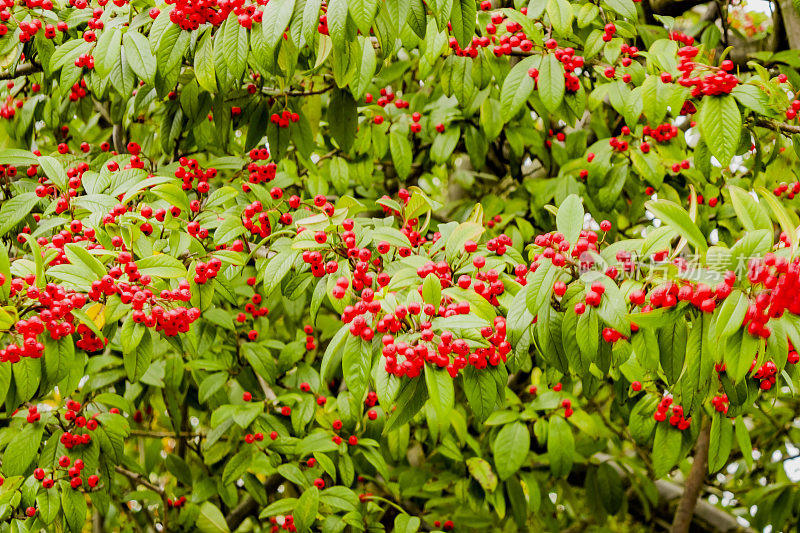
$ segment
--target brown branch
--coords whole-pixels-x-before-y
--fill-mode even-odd
[[[755,125],[766,128],[780,131],[785,134],[796,134],[800,133],[800,126],[785,123],[772,119],[761,117],[755,119]]]
[[[164,489],[152,483],[142,475],[131,471],[117,465],[115,468],[116,472],[123,475],[134,482],[156,492],[162,496],[166,495]]]
[[[168,498],[164,489],[152,483],[143,476],[137,473],[128,470],[120,466],[115,466],[115,471],[123,475],[129,479],[131,483],[141,485],[159,494],[163,500],[162,525],[164,531],[169,531],[168,522]]]
[[[184,432],[156,431],[150,430],[138,430],[134,429],[130,431],[131,436],[136,436],[154,438],[165,438],[184,439],[203,438],[206,436],[202,433]]]
[[[258,507],[258,503],[251,495],[246,495],[237,506],[232,509],[227,515],[226,522],[230,531],[235,531],[244,520],[255,513]],[[264,488],[267,494],[274,492],[284,481],[282,476],[275,474],[268,477],[264,484]]]
[[[317,95],[323,94],[332,90],[335,86],[335,84],[331,84],[321,89],[306,91],[281,91],[270,88],[266,88],[262,89],[262,94],[273,97],[293,97]]]
[[[693,517],[696,505],[706,477],[710,440],[710,419],[706,417],[703,422],[695,448],[694,460],[685,485],[684,490],[675,513],[671,533],[688,533]]]
[[[42,66],[32,63],[25,63],[20,65],[12,72],[0,72],[0,80],[7,80],[22,76],[26,76],[32,74],[42,71]]]

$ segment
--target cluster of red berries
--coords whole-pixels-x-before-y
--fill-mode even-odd
[[[790,103],[790,107],[786,110],[785,115],[788,120],[792,120],[796,118],[797,114],[800,110],[800,100],[795,99]]]
[[[729,409],[729,400],[727,394],[723,394],[712,397],[712,405],[716,411],[723,414],[727,414]]]
[[[244,440],[247,444],[252,444],[256,442],[260,442],[264,440],[264,436],[263,433],[258,432],[254,434],[249,433],[245,435]]]
[[[237,314],[236,321],[239,323],[243,323],[247,321],[247,317],[246,313],[250,314],[253,318],[269,315],[269,309],[266,307],[259,307],[259,305],[263,300],[262,296],[258,294],[254,294],[250,297],[250,301],[245,306],[245,312],[241,312]],[[255,278],[253,277],[248,278],[248,285],[251,285],[250,280],[255,284]]]
[[[198,262],[195,266],[195,271],[194,282],[200,285],[207,283],[210,280],[216,277],[222,265],[221,260],[216,257],[212,257],[208,262]]]
[[[88,94],[85,79],[81,79],[72,85],[69,96],[69,100],[75,102],[86,97]]]
[[[18,38],[20,43],[27,43],[44,27],[45,29],[44,34],[47,39],[51,40],[55,38],[57,29],[62,32],[66,32],[68,27],[64,21],[59,21],[56,26],[49,24],[44,24],[40,18],[34,18],[29,21],[21,21],[18,26],[20,31]],[[0,24],[0,37],[6,34],[8,29],[4,24]],[[52,10],[52,2],[48,1]],[[6,21],[6,17],[2,17],[2,20]]]
[[[264,161],[270,158],[270,153],[266,148],[254,149],[248,153],[252,161],[247,165],[248,178],[249,183],[256,184],[272,181],[276,177],[277,169],[277,165],[273,162],[262,164],[256,163],[256,161]],[[249,192],[250,188],[243,187],[244,192]]]
[[[540,258],[550,259],[554,266],[561,267],[565,265],[567,261],[564,253],[569,251],[571,247],[571,243],[567,241],[564,235],[559,232],[549,232],[549,233],[537,235],[534,239],[534,244],[543,249],[534,256],[530,271],[535,271],[538,267],[538,262]],[[597,252],[598,235],[594,231],[588,230],[581,230],[579,236],[574,245],[570,254],[572,258],[578,258],[587,251]]]
[[[678,135],[679,131],[675,125],[667,122],[659,125],[652,129],[648,124],[643,127],[643,136],[650,136],[655,141],[659,143],[666,143]]]
[[[271,533],[279,533],[280,529],[282,529],[291,533],[296,533],[297,529],[292,515],[285,515],[275,517],[277,516],[270,517],[270,523],[273,524],[271,528]]]
[[[791,261],[768,252],[762,259],[754,259],[749,262],[747,277],[749,282],[754,285],[763,285],[765,290],[757,294],[755,301],[748,308],[744,321],[750,334],[761,336],[765,338],[769,336],[769,329],[765,325],[770,318],[780,318],[786,310],[795,315],[800,314],[800,300],[796,297],[800,289],[800,258]]]
[[[25,278],[13,278],[10,285],[10,294],[12,298],[18,294],[29,300],[26,305],[31,305],[36,314],[30,318],[22,319],[16,322],[12,331],[15,335],[19,335],[23,339],[20,344],[12,342],[6,347],[0,350],[0,362],[7,362],[16,363],[23,357],[39,358],[43,355],[44,345],[39,339],[40,335],[47,331],[51,337],[56,340],[67,336],[74,332],[74,318],[71,311],[82,307],[86,301],[86,294],[65,291],[63,286],[50,283],[42,290],[35,286],[35,276],[30,275]]]
[[[694,37],[689,36],[681,32],[677,31],[673,31],[669,33],[669,40],[675,41],[680,43],[685,46],[689,46],[693,45],[695,41]]]
[[[779,370],[773,361],[767,361],[759,367],[753,375],[753,378],[759,382],[759,388],[765,391],[769,390],[776,384],[776,376]],[[755,358],[751,365],[750,371],[752,372],[755,369],[757,362]]]
[[[439,520],[435,520],[434,523],[434,527],[438,528],[440,527],[445,531],[449,531],[453,530],[454,526],[454,522],[451,520],[447,520],[443,522]]]
[[[26,419],[28,423],[35,423],[41,419],[41,415],[38,411],[37,405],[31,405],[28,409],[28,413]]]
[[[501,215],[495,215],[484,222],[484,226],[490,229],[494,229],[495,225],[501,223],[503,219]],[[500,249],[505,249],[505,245],[499,245],[502,247]],[[503,255],[503,253],[498,252],[498,255]],[[492,251],[492,248],[487,248],[491,251]],[[509,239],[508,245],[511,244]],[[491,239],[489,242],[491,243]],[[487,243],[487,247],[489,246]]]
[[[684,411],[682,406],[673,403],[673,399],[669,396],[665,396],[660,402],[654,415],[654,419],[658,422],[662,422],[667,420],[668,413],[671,407],[671,415],[669,415],[669,423],[673,426],[682,431],[683,431],[689,428],[691,423],[691,417],[687,419],[684,416]]]
[[[788,347],[789,351],[787,357],[787,362],[790,364],[797,364],[800,360],[800,355],[795,349],[790,339],[788,342]]]
[[[691,165],[689,161],[690,160],[685,159],[680,162],[675,162],[677,163],[672,164],[671,169],[673,173],[678,173],[682,170],[689,169]]]
[[[576,56],[573,47],[557,48],[557,43],[554,39],[550,39],[545,42],[545,47],[549,50],[553,50],[554,57],[563,64],[564,69],[565,87],[566,92],[570,93],[574,93],[580,89],[580,79],[573,73],[577,69],[582,69],[584,65],[585,61],[583,56]],[[534,78],[538,83],[538,71],[529,68],[528,75]]]
[[[340,431],[343,426],[342,420],[337,419],[332,422],[332,429],[336,432]],[[350,435],[347,440],[348,445],[353,446],[358,445],[358,437],[355,435]],[[342,437],[336,433],[332,438],[333,442],[338,445],[342,443],[343,441]]]
[[[216,176],[217,172],[217,168],[211,168],[203,170],[196,159],[181,157],[179,160],[180,167],[175,172],[175,176],[182,180],[182,190],[191,190],[193,187],[193,182],[195,178],[199,181],[196,186],[196,191],[201,194],[209,193],[210,187],[208,181]]]
[[[729,94],[739,82],[735,75],[728,73],[735,67],[731,60],[724,60],[718,68],[698,64],[693,60],[699,53],[698,48],[690,44],[678,49],[679,64],[678,69],[681,73],[678,83],[685,87],[690,87],[692,97],[698,97],[704,95],[714,95]],[[692,76],[693,72],[699,69],[713,71],[701,76]]]
[[[788,199],[793,199],[796,194],[800,193],[800,182],[793,182],[791,185],[783,182],[776,186],[773,190],[773,194],[778,197],[783,197],[784,195]]]
[[[243,27],[250,29],[253,23],[262,21],[263,11],[258,11],[255,4],[244,5],[244,0],[225,1],[215,0],[174,0],[174,8],[169,15],[171,22],[186,31],[195,31],[203,24],[209,23],[215,26],[221,25],[232,11],[237,17],[237,22]],[[153,19],[158,17],[160,12],[156,7],[149,10],[149,16]],[[262,5],[267,2],[258,2]]]
[[[383,108],[390,104],[394,104],[397,109],[405,109],[409,107],[410,103],[407,101],[397,98],[391,87],[379,89],[379,96],[376,101],[371,93],[365,94],[365,103],[370,104],[374,101],[378,106]]]
[[[299,121],[299,114],[285,109],[282,113],[273,113],[270,117],[270,121],[275,124],[280,128],[288,128],[291,123],[295,123]]]
[[[603,296],[605,292],[605,285],[599,281],[595,281],[590,286],[584,297],[585,302],[579,302],[575,304],[574,309],[575,313],[579,315],[583,314],[586,309],[586,305],[596,308],[601,304]]]
[[[16,113],[16,108],[21,108],[25,103],[21,100],[17,100],[15,101],[12,95],[8,95],[4,104],[0,108],[0,118],[9,119],[13,119]]]
[[[603,42],[610,42],[613,38],[613,37],[616,32],[616,27],[614,24],[609,22],[604,27],[602,38]]]
[[[181,496],[175,499],[167,498],[167,504],[168,508],[178,508],[176,509],[182,508],[185,504],[187,500],[185,496]]]
[[[485,37],[473,37],[469,48],[463,55],[476,58],[478,48],[493,45],[492,52],[497,57],[511,54],[513,50],[517,49],[525,53],[530,52],[535,45],[522,30],[522,25],[515,20],[506,20],[502,12],[494,12],[491,17],[491,22],[485,26]],[[523,14],[527,13],[527,8],[522,8]],[[498,30],[503,31],[498,39]],[[453,46],[451,37],[449,45]]]

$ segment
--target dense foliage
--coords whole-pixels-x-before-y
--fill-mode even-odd
[[[547,0],[501,4],[494,0],[172,0],[155,6],[143,0],[0,0],[0,124],[0,395],[2,402],[0,516],[2,531],[358,531],[652,529],[784,529],[800,520],[800,492],[795,484],[800,332],[800,259],[798,255],[799,86],[796,13],[782,4],[772,20],[728,0],[693,9],[698,2]]]

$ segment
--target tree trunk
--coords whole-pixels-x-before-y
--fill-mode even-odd
[[[673,533],[687,533],[692,522],[694,511],[706,477],[710,440],[710,421],[705,417],[695,447],[695,453],[693,463],[686,481],[684,491],[676,510],[671,531]]]
[[[777,4],[780,10],[787,43],[791,49],[800,49],[800,16],[793,6],[792,0],[778,0]]]

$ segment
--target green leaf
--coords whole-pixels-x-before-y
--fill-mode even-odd
[[[584,217],[584,211],[581,199],[577,194],[571,194],[562,202],[558,209],[556,220],[557,230],[564,235],[566,240],[570,245],[574,245],[578,238],[583,227]]]
[[[572,6],[568,0],[548,0],[546,10],[551,23],[556,32],[563,35],[570,35],[573,17],[573,13]],[[562,89],[563,87],[563,73],[562,75]],[[546,57],[552,57],[549,53]]]
[[[13,371],[14,381],[18,395],[22,401],[26,401],[31,400],[39,387],[41,380],[42,367],[41,359],[23,357],[21,360],[13,364]]]
[[[450,19],[452,27],[452,32],[460,47],[465,50],[468,47],[475,32],[477,9],[477,4],[475,0],[452,0],[452,9],[450,13]]]
[[[440,72],[440,82],[444,93],[448,96],[455,95],[460,105],[465,107],[469,105],[472,100],[475,87],[472,78],[472,60],[469,58],[450,55],[446,60]]]
[[[156,57],[152,54],[147,38],[143,35],[135,31],[129,31],[124,34],[122,42],[126,60],[135,74],[148,83],[153,83],[156,69]],[[199,65],[201,69],[205,69],[210,65],[212,77],[213,75],[213,63],[209,59],[208,63]],[[202,62],[202,55],[199,60],[196,53],[195,62],[195,66]],[[210,32],[205,40],[210,43]],[[196,67],[196,74],[199,80],[201,76],[198,72]],[[216,90],[216,86],[212,84],[212,90]]]
[[[637,21],[637,14],[635,6],[632,0],[605,0],[602,2],[613,11],[630,21]]]
[[[747,192],[740,188],[733,185],[728,185],[728,189],[730,194],[734,210],[742,225],[746,230],[751,231],[763,229],[772,231],[773,226],[768,214],[761,203]]]
[[[769,116],[771,113],[769,106],[769,99],[765,91],[753,84],[745,84],[741,83],[733,88],[730,94],[734,96],[738,102],[747,108],[760,114]]]
[[[746,330],[742,330],[739,334],[732,335],[727,338],[723,354],[723,359],[726,365],[727,371],[734,383],[740,382],[749,372],[752,362],[758,355],[761,340],[756,338],[749,334]]]
[[[360,402],[365,396],[369,383],[371,355],[371,348],[370,344],[359,337],[350,335],[345,343],[342,359],[342,366],[344,378],[348,388],[356,399]]]
[[[111,75],[121,67],[122,57],[122,34],[118,28],[109,28],[101,33],[94,50],[95,66],[96,72],[103,77],[107,77]]]
[[[271,0],[264,8],[262,19],[262,31],[264,39],[270,50],[275,49],[280,42],[289,24],[295,5],[295,0]]]
[[[423,301],[426,303],[432,304],[437,310],[441,304],[442,298],[442,292],[441,282],[437,275],[432,273],[427,276],[423,282],[422,291]]]
[[[88,507],[85,493],[79,490],[73,490],[68,482],[62,480],[59,484],[61,489],[61,505],[67,526],[72,533],[81,533],[86,522],[87,518]]]
[[[496,383],[494,378],[487,369],[479,370],[470,365],[465,368],[462,373],[463,382],[462,387],[467,398],[468,403],[475,417],[480,421],[484,420],[495,410],[498,399],[498,393]]]
[[[409,175],[411,171],[412,159],[413,157],[411,144],[407,135],[396,129],[390,131],[389,141],[390,151],[395,170],[401,179],[406,179]]]
[[[464,245],[470,240],[476,242],[479,240],[485,229],[481,224],[474,222],[465,222],[460,224],[450,235],[447,240],[445,247],[445,254],[448,261],[452,261],[457,257],[464,254]]]
[[[347,39],[346,30],[348,15],[348,0],[330,0],[328,3],[327,13],[326,11],[329,34],[335,48],[343,48],[346,44]]]
[[[436,368],[429,364],[425,364],[425,380],[430,402],[437,414],[438,418],[442,421],[449,421],[450,412],[453,408],[455,395],[454,391],[453,380],[445,370]]]
[[[153,345],[151,335],[149,330],[145,330],[138,345],[133,350],[123,352],[123,362],[128,379],[132,382],[138,381],[146,372],[150,366],[153,355]]]
[[[659,199],[660,200],[646,202],[645,207],[664,223],[675,229],[689,241],[697,250],[701,255],[705,255],[708,248],[706,239],[698,227],[691,219],[686,211],[679,205],[669,200]]]
[[[763,187],[758,187],[757,191],[769,206],[773,215],[778,222],[781,228],[787,235],[791,243],[793,253],[796,249],[797,245],[797,239],[795,227],[792,220],[797,218],[791,216],[783,203],[776,198],[772,192]]]
[[[210,502],[206,501],[200,507],[195,526],[200,533],[228,533],[229,529],[224,516],[217,506]]]
[[[376,55],[371,40],[361,37],[359,41],[361,48],[360,66],[357,70],[355,79],[351,81],[350,86],[354,99],[359,100],[364,96],[373,80],[377,63]],[[409,170],[410,168],[410,152],[409,154]],[[407,174],[400,176],[404,178]],[[394,160],[394,151],[392,154]],[[395,167],[397,163],[395,159]]]
[[[93,255],[88,252],[85,248],[78,244],[68,244],[64,247],[65,253],[71,264],[81,267],[96,277],[95,279],[99,279],[107,274],[106,269],[102,263]]]
[[[466,462],[469,473],[481,486],[486,492],[493,492],[497,486],[498,480],[489,463],[483,459],[478,457],[470,457]]]
[[[17,226],[31,211],[40,200],[33,191],[16,195],[7,200],[3,201],[0,207],[0,237],[4,236],[7,232]]]
[[[26,426],[20,431],[15,431],[3,454],[2,470],[6,477],[21,475],[26,473],[38,454],[43,432],[43,427],[37,427],[31,424]]]
[[[378,5],[378,0],[348,0],[347,4],[349,12],[358,29],[362,35],[369,35],[371,26],[375,18]]]
[[[686,355],[686,346],[688,337],[687,324],[685,320],[678,320],[662,328],[658,332],[660,363],[668,384],[672,384],[676,383],[683,369]]]
[[[723,166],[727,166],[735,154],[741,137],[742,119],[740,110],[734,97],[730,95],[724,96],[711,96],[704,98],[698,117],[698,125],[703,138],[711,153]]]
[[[187,270],[181,261],[171,256],[164,254],[159,254],[142,258],[136,261],[140,274],[144,275],[148,275],[154,278],[170,279],[171,278],[185,278],[187,275]]]
[[[551,53],[542,58],[539,69],[538,86],[538,90],[539,96],[547,110],[554,113],[558,108],[563,100],[565,89],[563,64],[554,57]],[[557,2],[565,0],[551,0],[551,2]]]
[[[38,494],[36,498],[36,505],[39,518],[46,524],[51,524],[55,519],[61,509],[61,504],[58,490],[55,488],[50,488]]]
[[[295,250],[283,250],[271,258],[268,262],[263,272],[264,288],[265,295],[271,294],[281,283],[291,269],[293,263],[299,252]]]
[[[315,521],[319,506],[320,500],[320,495],[318,490],[314,485],[304,491],[298,500],[293,513],[298,531],[309,531],[312,525]]]
[[[393,531],[396,533],[415,533],[419,530],[421,523],[420,518],[406,514],[398,514],[395,518]]]
[[[708,467],[709,473],[713,473],[723,468],[727,463],[732,448],[733,440],[733,425],[730,419],[718,413],[713,414],[711,426],[708,462]]]
[[[66,172],[62,164],[58,160],[53,157],[47,156],[41,156],[39,159],[39,163],[41,168],[54,185],[62,192],[67,192],[68,180]]]
[[[396,409],[387,421],[383,431],[384,435],[392,430],[401,426],[409,422],[422,408],[428,398],[427,387],[423,379],[417,379],[406,380],[396,398]]]
[[[657,423],[653,447],[654,452],[652,453],[654,473],[657,478],[663,478],[677,465],[681,455],[682,439],[682,432],[672,427],[667,422]]]
[[[183,56],[189,45],[189,33],[182,31],[178,25],[170,24],[160,37],[156,56],[157,68],[158,72],[165,76],[173,69],[178,68]]]
[[[554,416],[549,420],[547,436],[547,446],[548,456],[550,463],[550,469],[553,476],[558,477],[566,476],[572,468],[575,445],[574,438],[571,428],[565,419],[559,416]]]
[[[225,61],[229,78],[232,82],[236,82],[241,79],[245,71],[247,65],[248,47],[248,34],[246,29],[238,23],[237,16],[235,13],[231,12],[228,17],[225,27],[222,43],[222,49],[225,55]]]
[[[535,88],[536,84],[534,79],[528,75],[528,70],[539,66],[540,58],[537,54],[526,58],[516,64],[511,70],[503,82],[500,95],[501,111],[501,115],[504,122],[507,122],[519,112],[525,104]]]
[[[542,259],[537,268],[534,272],[529,274],[527,278],[527,296],[526,301],[527,307],[530,313],[536,317],[543,305],[548,304],[551,296],[554,282],[558,273],[558,268],[554,266],[549,259]]]
[[[734,289],[724,302],[715,312],[715,336],[719,338],[727,337],[731,335],[742,328],[742,324],[751,301],[746,295],[738,289]]]
[[[212,93],[217,91],[217,84],[214,66],[214,43],[211,30],[209,28],[202,36],[196,49],[194,59],[194,70],[197,81],[200,87],[207,91]]]
[[[492,444],[492,450],[495,466],[497,473],[501,480],[505,480],[518,471],[523,464],[528,454],[530,447],[530,434],[526,425],[520,422],[514,422],[504,426],[497,434]]]
[[[327,112],[327,119],[331,135],[342,150],[349,151],[354,141],[357,127],[357,116],[356,103],[352,96],[349,92],[334,88],[332,92],[330,101]]]
[[[745,424],[743,416],[739,416],[734,420],[735,433],[736,439],[743,458],[748,468],[752,468],[753,464],[753,451],[752,444],[748,428]]]

